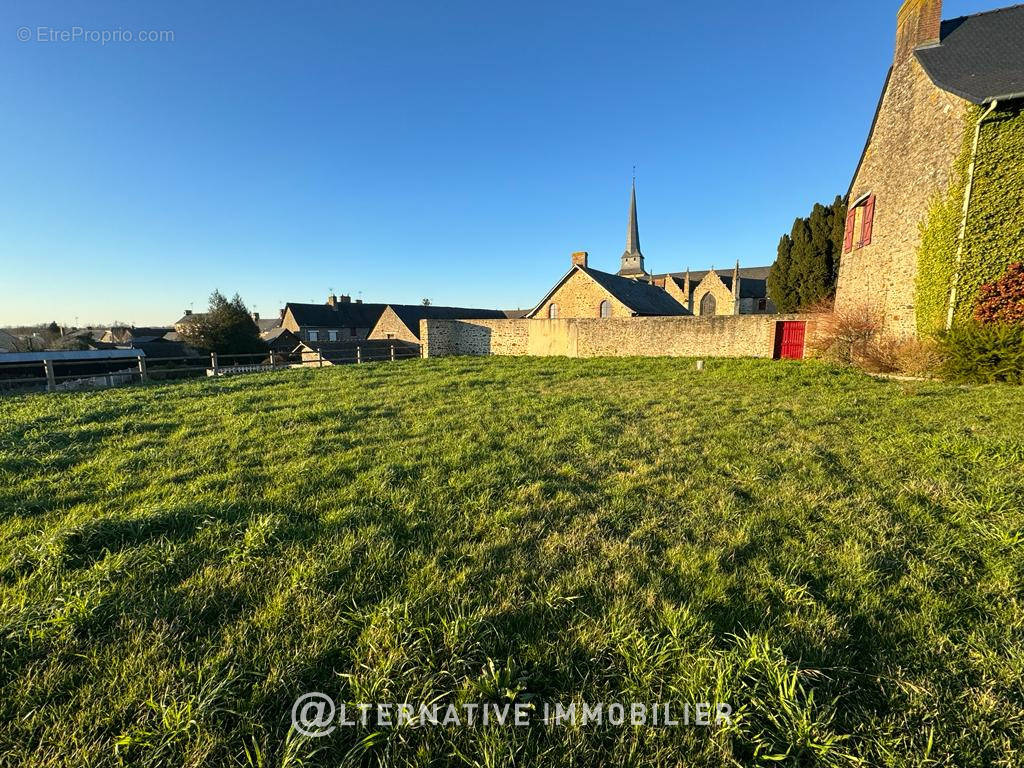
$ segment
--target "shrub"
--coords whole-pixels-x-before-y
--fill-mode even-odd
[[[865,305],[838,312],[832,311],[831,303],[821,302],[811,310],[820,314],[812,350],[814,356],[843,364],[852,365],[871,373],[898,373],[913,376],[932,376],[941,368],[943,357],[941,347],[932,338],[898,337],[883,335],[881,319],[875,310]]]
[[[1011,265],[1003,276],[997,281],[981,286],[975,306],[974,316],[976,321],[981,324],[1001,323],[1006,324],[1024,324],[1024,263],[1016,263]]]
[[[930,338],[879,336],[868,341],[855,357],[853,361],[859,368],[874,373],[897,373],[909,376],[933,376],[941,370],[943,359],[942,350],[935,340]]]
[[[982,324],[974,323],[956,327],[941,337],[941,346],[945,361],[943,367],[944,373],[952,379],[975,383],[992,383],[997,382],[1024,383],[1024,324]]]
[[[821,302],[811,310],[820,314],[814,339],[811,345],[812,352],[815,356],[843,364],[854,364],[863,357],[869,345],[878,337],[881,327],[881,321],[874,309],[866,305],[860,305],[838,312],[832,311],[830,303]]]

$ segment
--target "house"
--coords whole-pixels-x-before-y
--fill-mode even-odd
[[[1024,193],[1021,103],[1024,96],[1024,5],[942,21],[942,0],[906,0],[898,12],[895,52],[849,192],[849,209],[839,271],[835,309],[840,312],[866,305],[878,315],[887,331],[899,337],[952,324],[954,312],[972,301],[979,283],[997,278],[1014,258],[1021,259],[1024,236],[1018,215]],[[947,226],[956,235],[940,249],[939,260],[919,269],[920,251],[928,241],[921,233],[937,201],[944,201],[951,214]]]
[[[167,333],[172,331],[172,327],[154,327],[116,326],[105,331],[99,341],[111,344],[125,344],[150,342],[161,338]]]
[[[666,290],[651,283],[646,279],[636,279],[593,269],[588,266],[588,255],[585,251],[572,254],[570,269],[525,317],[532,318],[597,318],[688,315],[690,311]]]
[[[365,304],[358,300],[353,303],[348,295],[337,296],[332,293],[325,304],[288,303],[282,311],[280,326],[292,332],[303,341],[349,341],[366,339],[379,320],[387,305],[383,304]]]
[[[281,317],[262,318],[258,312],[253,312],[252,317],[261,334],[279,327],[281,323]],[[207,313],[195,313],[189,309],[185,309],[182,317],[174,323],[174,331],[180,334],[188,324],[205,318]]]
[[[0,328],[0,353],[12,353],[21,351],[23,344],[19,342],[18,338],[12,334]]]
[[[371,340],[395,339],[414,344],[420,343],[420,319],[508,319],[509,313],[499,310],[447,307],[427,305],[409,305],[389,304],[385,308],[377,322],[366,337]]]
[[[261,338],[268,346],[270,351],[282,358],[288,357],[298,347],[301,342],[298,336],[286,328],[279,326],[260,334]]]
[[[685,307],[690,313],[700,316],[716,316],[738,314],[777,314],[777,308],[767,295],[767,278],[771,266],[741,268],[738,261],[731,274],[720,274],[714,270],[653,275],[650,282],[664,289]]]
[[[420,357],[419,344],[396,339],[358,340],[349,340],[340,341],[300,341],[297,347],[292,351],[291,356],[299,358],[305,366],[318,367],[347,364],[387,361]]]

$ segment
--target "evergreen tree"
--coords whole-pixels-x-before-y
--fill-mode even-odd
[[[832,273],[830,277],[831,283],[834,287],[838,278],[839,261],[840,261],[845,234],[845,227],[848,208],[846,198],[837,195],[830,208],[832,215],[831,243],[832,247]]]
[[[230,300],[216,290],[210,295],[208,311],[192,320],[183,327],[181,334],[189,344],[213,352],[242,354],[263,352],[267,347],[260,337],[259,329],[238,293]]]
[[[768,295],[772,297],[780,312],[785,312],[791,311],[796,305],[796,300],[792,293],[790,285],[791,258],[792,240],[789,235],[784,234],[780,239],[777,251],[777,258],[771,269],[767,279],[767,287]]]
[[[809,307],[834,295],[845,229],[846,201],[838,195],[829,207],[816,202],[809,217],[796,219],[790,234],[780,240],[777,259],[768,278],[768,291],[780,312],[790,312]]]

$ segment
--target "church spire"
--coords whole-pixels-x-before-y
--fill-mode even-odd
[[[635,175],[634,175],[631,194],[626,249],[622,255],[619,276],[642,276],[646,274],[644,267],[644,258],[640,248],[636,206]]]

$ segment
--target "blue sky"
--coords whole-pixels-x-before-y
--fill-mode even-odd
[[[211,289],[237,293],[266,316],[284,301],[323,301],[329,289],[373,301],[512,308],[532,306],[567,268],[571,251],[589,250],[593,267],[615,271],[624,246],[631,167],[636,164],[641,245],[650,271],[770,264],[780,235],[815,202],[846,192],[891,58],[898,0],[854,3],[790,2],[400,2],[63,2],[5,0],[0,10],[0,324],[48,321],[170,323],[189,305],[202,308]],[[171,31],[173,42],[39,41],[72,30]],[[977,0],[945,0],[945,19],[1009,4]]]

